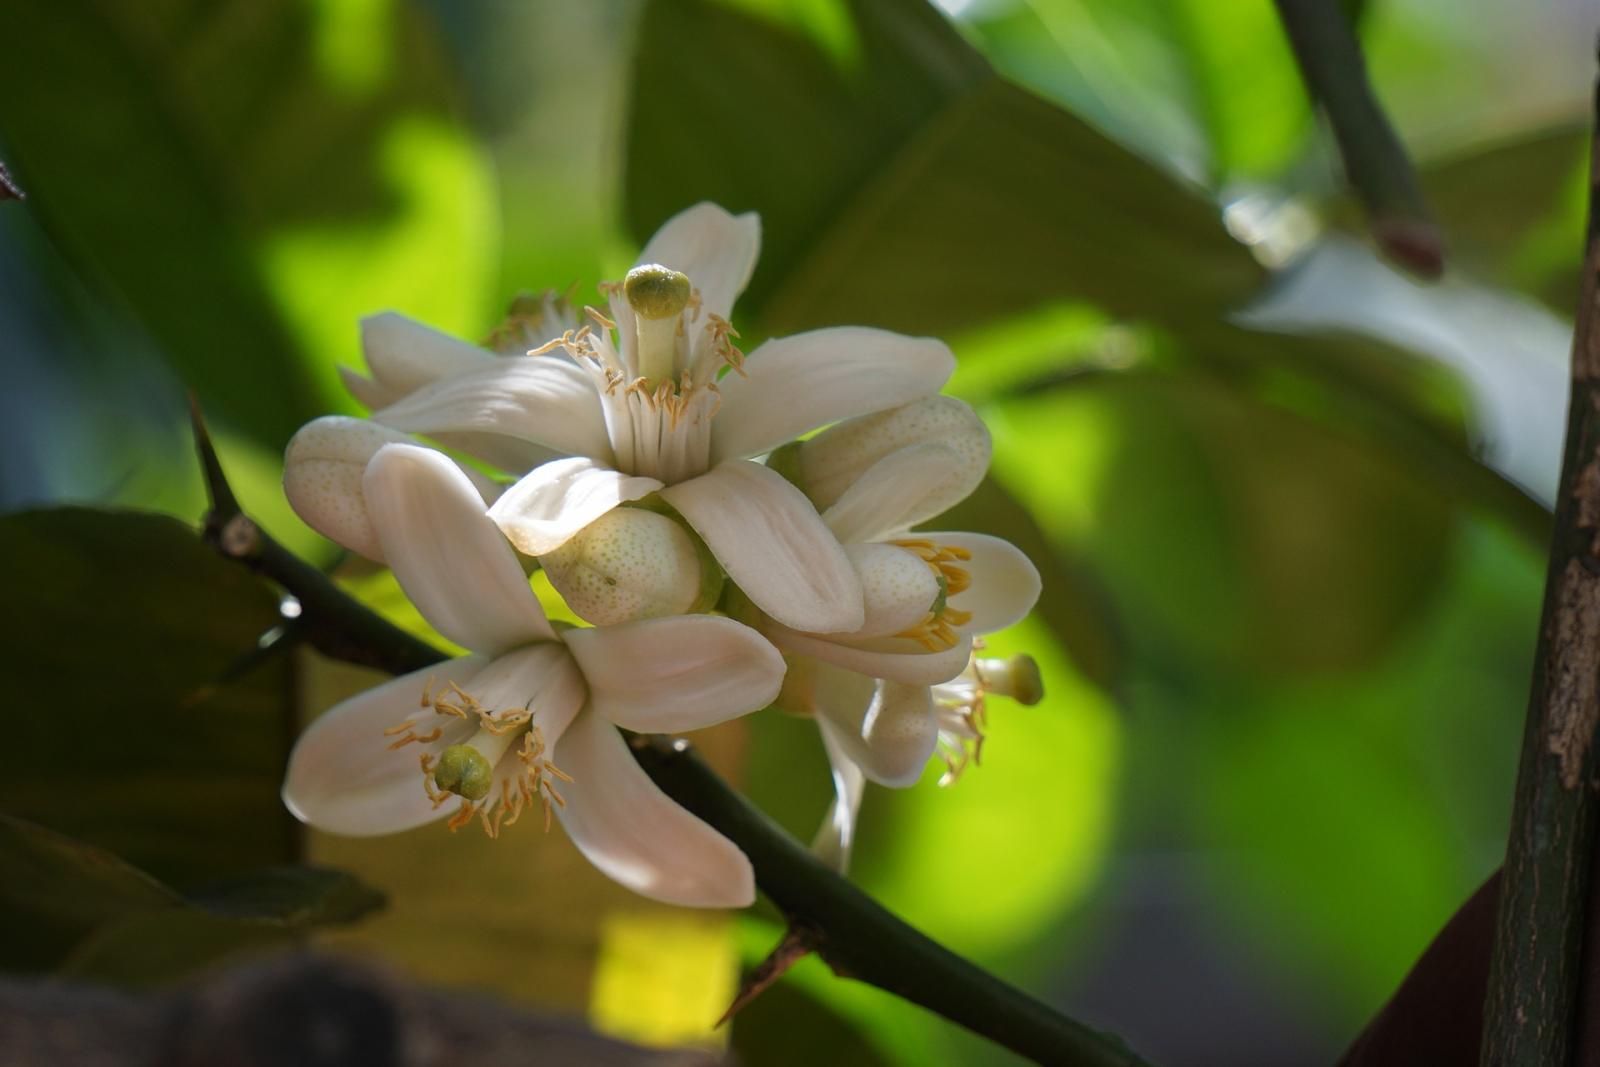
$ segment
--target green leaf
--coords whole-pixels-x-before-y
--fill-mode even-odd
[[[0,580],[14,619],[26,620],[8,635],[5,652],[13,684],[14,710],[6,725],[12,758],[0,787],[0,808],[104,846],[179,886],[195,885],[237,872],[293,860],[297,851],[295,825],[278,798],[284,759],[295,732],[293,676],[286,656],[243,667],[259,638],[281,623],[274,595],[255,577],[203,545],[195,531],[171,518],[143,513],[66,508],[19,513],[0,519]]]
[[[840,323],[864,323],[912,332],[947,333],[1072,294],[1118,315],[1172,320],[1214,316],[1251,292],[1264,275],[1251,256],[1222,230],[1215,205],[1078,119],[1004,80],[926,3],[907,1],[850,4],[860,61],[843,68],[813,38],[705,0],[650,3],[643,17],[628,137],[627,219],[641,241],[667,216],[702,198],[763,214],[763,254],[742,311],[772,333]]]
[[[91,931],[127,913],[180,908],[181,896],[108,852],[85,845],[31,823],[4,814],[0,817],[0,937],[4,965],[15,970],[47,969]]]
[[[311,868],[276,868],[235,877],[189,899],[111,853],[18,818],[0,816],[0,969],[29,972],[53,970],[73,977],[126,984],[145,984],[179,976],[235,952],[286,943],[317,925],[351,922],[383,905],[383,897],[343,872]]]
[[[25,204],[84,279],[132,315],[216,416],[276,450],[302,422],[342,402],[330,356],[355,350],[355,316],[388,304],[446,315],[446,327],[462,327],[493,267],[489,186],[480,161],[449,124],[449,93],[431,41],[410,4],[179,2],[154,7],[99,0],[65,0],[11,9],[0,43],[0,141],[30,197]]]
[[[213,915],[225,918],[269,919],[290,928],[302,928],[329,923],[341,923],[355,920],[383,906],[385,896],[343,872],[325,868],[298,866],[282,866],[251,872],[214,883],[190,894],[190,900]]]

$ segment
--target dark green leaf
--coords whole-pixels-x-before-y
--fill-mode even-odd
[[[139,984],[174,977],[234,952],[288,942],[316,925],[350,922],[383,905],[383,896],[342,871],[284,866],[238,876],[187,898],[109,852],[20,819],[0,816],[0,969],[27,972],[54,970],[81,978]]]
[[[273,286],[271,255],[287,251],[273,240],[337,224],[370,239],[406,210],[406,175],[396,174],[397,133],[423,139],[428,118],[445,117],[447,102],[430,40],[417,32],[409,5],[369,4],[336,32],[318,24],[335,18],[308,5],[246,0],[129,5],[99,0],[63,0],[59,3],[11,6],[0,41],[0,135],[19,180],[31,193],[27,204],[71,263],[132,313],[213,413],[277,449],[297,426],[335,402],[330,373],[307,366],[305,320]],[[317,244],[323,262],[348,252],[335,240]],[[345,64],[329,63],[326,54],[342,48]]]
[[[1118,315],[1173,319],[1188,315],[1212,316],[1248,295],[1263,275],[1248,253],[1224,232],[1213,204],[1073,116],[1000,79],[930,6],[917,0],[852,4],[859,56],[836,63],[814,40],[705,0],[649,4],[641,30],[630,126],[626,185],[629,226],[640,240],[671,213],[703,198],[763,214],[764,251],[744,309],[773,333],[851,321],[916,332],[946,333],[1069,295],[1096,302]]]
[[[3,650],[14,698],[6,729],[13,758],[0,785],[0,808],[111,849],[164,879],[183,887],[296,858],[296,827],[278,798],[283,762],[295,730],[291,663],[283,655],[255,665],[232,682],[223,679],[280,620],[272,592],[245,570],[218,557],[191,529],[171,518],[141,513],[67,508],[22,513],[0,519],[0,586],[6,589],[13,625]]]
[[[342,871],[307,866],[283,866],[252,872],[213,884],[190,894],[191,901],[218,917],[271,919],[289,927],[307,927],[321,924],[353,921],[383,906],[384,896]]]
[[[179,908],[183,904],[177,893],[111,854],[11,816],[0,815],[0,946],[4,946],[2,963],[11,970],[38,970],[48,968],[91,931],[126,914]]]

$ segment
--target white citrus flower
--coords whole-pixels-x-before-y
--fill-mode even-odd
[[[862,625],[861,590],[853,567],[806,497],[771,469],[748,460],[829,423],[880,411],[937,393],[955,367],[944,343],[855,326],[825,329],[767,342],[745,357],[734,348],[728,314],[754,268],[759,242],[758,219],[702,203],[669,220],[649,242],[624,284],[608,286],[610,318],[590,308],[591,323],[564,336],[546,354],[496,360],[426,385],[372,414],[375,420],[396,430],[444,439],[454,434],[494,435],[555,450],[568,457],[536,467],[497,500],[491,514],[520,552],[547,555],[613,507],[657,492],[700,536],[733,582],[774,619],[809,632],[848,632]],[[437,336],[417,334],[415,346],[439,344]]]
[[[865,779],[898,788],[915,783],[943,740],[953,773],[967,761],[954,755],[981,738],[983,693],[1018,691],[1026,667],[973,658],[976,637],[1016,623],[1031,610],[1040,592],[1039,574],[1027,557],[1003,539],[975,533],[913,531],[909,528],[947,510],[977,488],[992,453],[988,432],[969,405],[950,397],[933,397],[842,423],[772,458],[822,509],[823,521],[844,545],[864,589],[864,625],[847,634],[810,634],[757,615],[748,619],[784,652],[791,665],[778,705],[815,716],[834,768],[837,800],[818,840],[818,852],[843,864]]]
[[[363,481],[366,512],[384,555],[412,602],[440,633],[473,651],[471,655],[396,679],[338,705],[316,721],[296,744],[283,790],[287,806],[302,820],[332,832],[364,836],[405,830],[449,815],[444,805],[459,797],[451,828],[477,821],[494,837],[535,802],[553,809],[577,847],[603,872],[637,892],[664,901],[697,906],[744,906],[753,900],[753,878],[748,859],[729,841],[666,796],[637,765],[616,727],[649,732],[674,732],[707,726],[765,706],[779,689],[784,668],[781,657],[754,631],[728,618],[691,615],[559,632],[549,624],[508,543],[485,514],[478,490],[450,460],[434,451],[405,443],[382,447],[367,466]]]

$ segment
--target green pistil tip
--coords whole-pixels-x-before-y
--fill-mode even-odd
[[[937,618],[943,613],[947,605],[949,587],[947,578],[940,574],[936,579],[939,591],[929,610],[930,614]]]
[[[488,794],[493,783],[493,769],[489,762],[480,752],[468,745],[458,744],[443,749],[433,773],[435,785],[442,791],[453,793],[471,801],[480,800]]]
[[[657,264],[647,264],[632,269],[625,278],[624,290],[628,303],[639,316],[652,320],[664,319],[677,315],[687,306],[691,296],[691,285],[686,275]]]

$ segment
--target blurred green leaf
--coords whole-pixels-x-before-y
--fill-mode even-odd
[[[186,898],[111,853],[20,819],[0,814],[0,964],[6,970],[30,972],[54,970],[73,977],[126,984],[146,984],[178,976],[234,952],[285,943],[314,926],[352,921],[382,905],[383,897],[342,872],[308,868],[279,868],[238,876],[202,895]]]
[[[1536,296],[1566,317],[1572,313],[1579,287],[1589,164],[1589,132],[1587,126],[1545,129],[1433,162],[1421,173],[1427,195],[1450,242],[1452,254],[1472,275]]]
[[[76,269],[124,305],[216,415],[275,449],[306,419],[340,403],[331,361],[307,359],[355,349],[355,314],[419,296],[432,306],[488,278],[487,233],[486,182],[446,125],[448,92],[432,45],[410,5],[181,0],[155,8],[96,0],[65,0],[10,10],[0,45],[0,140],[31,196],[26,203]]]
[[[850,4],[861,61],[843,70],[812,38],[705,0],[649,4],[643,17],[628,134],[627,215],[631,231],[641,240],[669,215],[702,198],[763,214],[764,250],[744,308],[772,333],[851,321],[918,333],[949,333],[1069,295],[1094,302],[1115,315],[1173,320],[1214,316],[1251,292],[1264,275],[1246,250],[1225,233],[1213,204],[1078,119],[1000,78],[930,5],[912,0]]]
[[[1270,179],[1281,173],[1303,150],[1311,127],[1309,105],[1271,0],[1208,4],[1200,0],[1033,0],[1023,4],[973,5],[961,15],[987,57],[1005,74],[1080,114],[1133,148],[1186,173],[1205,174],[1214,187],[1239,178]]]
[[[1153,657],[1171,669],[1284,675],[1347,669],[1382,653],[1436,586],[1453,506],[1451,498],[1388,451],[1280,403],[1268,403],[1203,374],[1146,373],[1102,376],[1089,387],[1020,397],[995,406],[996,477],[1015,491],[1054,541],[1083,562],[1110,591],[1127,637],[1140,658]]]
[[[354,920],[383,906],[384,896],[341,871],[306,866],[284,866],[249,872],[214,883],[190,894],[190,900],[217,917],[269,919],[295,928]]]
[[[27,621],[8,634],[4,654],[28,710],[10,715],[7,727],[14,750],[29,757],[13,761],[0,786],[0,808],[110,849],[167,881],[186,887],[297,858],[297,829],[278,797],[284,759],[295,732],[293,675],[284,655],[244,668],[260,637],[282,622],[273,593],[246,570],[217,556],[192,529],[171,518],[136,512],[61,507],[0,517],[0,577],[14,618]]]
[[[91,931],[127,913],[181,907],[181,896],[113,855],[16,818],[0,814],[0,942],[0,962],[8,969],[34,971],[48,969]]]

